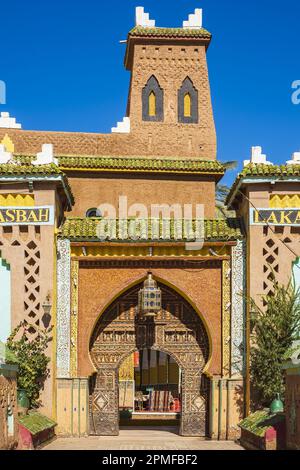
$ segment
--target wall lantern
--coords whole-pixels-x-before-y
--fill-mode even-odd
[[[161,310],[162,306],[162,298],[161,289],[157,286],[157,282],[153,278],[152,273],[149,272],[146,280],[145,280],[143,288],[139,292],[139,311],[142,316],[147,317],[155,317],[157,313]]]
[[[51,316],[50,314],[52,306],[50,299],[50,294],[48,294],[45,300],[42,305],[42,306],[44,313],[43,318],[42,316],[42,321],[46,330],[49,326],[51,321]]]

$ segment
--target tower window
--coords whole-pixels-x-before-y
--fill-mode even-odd
[[[163,121],[164,117],[164,96],[163,91],[159,84],[157,79],[153,76],[151,76],[146,85],[142,91],[142,96],[143,120],[156,122]]]
[[[191,97],[189,93],[186,93],[184,97],[184,117],[190,118],[192,114],[192,104]]]
[[[198,90],[194,87],[193,83],[188,76],[184,81],[181,87],[178,92],[178,121],[181,123],[191,123],[196,124],[199,122],[198,107]]]
[[[152,91],[149,95],[149,116],[151,117],[155,117],[156,115],[156,96],[154,92]]]

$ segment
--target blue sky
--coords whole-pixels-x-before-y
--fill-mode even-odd
[[[129,77],[123,66],[125,47],[118,42],[126,38],[128,30],[134,25],[134,8],[142,4],[159,26],[181,26],[183,20],[198,7],[203,8],[205,26],[214,36],[208,52],[208,59],[214,110],[218,137],[218,158],[223,161],[230,160],[243,160],[249,156],[251,145],[261,145],[273,163],[284,163],[294,151],[300,150],[300,107],[292,104],[291,82],[300,79],[300,51],[299,30],[300,0],[201,0],[126,0],[110,2],[95,0],[43,0],[11,0],[1,4],[0,79],[7,83],[7,105],[0,105],[0,111],[9,111],[27,129],[97,132],[108,132],[125,114]],[[233,178],[233,174],[225,178],[228,183]]]

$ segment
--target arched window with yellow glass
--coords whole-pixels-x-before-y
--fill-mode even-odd
[[[184,117],[190,118],[192,115],[192,101],[190,93],[186,93],[184,97]]]
[[[192,123],[196,124],[199,122],[198,107],[198,90],[194,87],[193,83],[188,76],[184,81],[181,87],[178,92],[178,121],[181,123]]]
[[[154,92],[155,91],[151,91],[150,95],[149,93],[149,99],[148,97],[149,103],[149,116],[152,117],[156,116],[157,112],[156,101],[156,96]]]
[[[164,97],[162,88],[160,86],[158,81],[155,76],[152,75],[145,86],[142,91],[142,106],[143,110],[142,112],[144,121],[155,121],[153,122],[163,121],[164,117]]]

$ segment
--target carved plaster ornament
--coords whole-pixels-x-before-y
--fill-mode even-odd
[[[45,165],[54,164],[58,166],[58,161],[59,160],[54,157],[54,152],[53,145],[51,144],[46,144],[42,145],[42,151],[38,153],[36,159],[32,161],[32,164],[36,166],[41,165]]]
[[[155,24],[155,20],[150,20],[150,16],[149,13],[145,13],[144,7],[137,7],[136,10],[136,22],[135,20],[136,26],[144,27],[145,28],[149,27],[150,28],[154,28],[156,23]]]
[[[117,126],[112,128],[111,131],[113,133],[129,134],[131,129],[130,117],[125,117],[124,116],[123,121],[117,123]]]
[[[252,147],[251,158],[250,160],[245,160],[244,163],[244,167],[248,166],[250,164],[259,164],[272,165],[274,164],[268,161],[267,160],[267,156],[264,154],[262,154],[262,147],[258,146],[254,147]]]
[[[300,152],[294,152],[292,156],[292,160],[287,161],[286,163],[289,165],[300,165]]]
[[[12,154],[9,152],[7,152],[5,146],[2,144],[0,144],[0,164],[7,164],[11,162],[12,158]]]
[[[0,115],[0,128],[21,129],[21,124],[16,123],[16,118],[10,117],[10,114],[7,112],[1,112]]]
[[[183,24],[183,28],[186,29],[201,29],[203,24],[203,10],[201,9],[195,9],[194,14],[190,14],[189,17],[188,21],[184,21]]]

